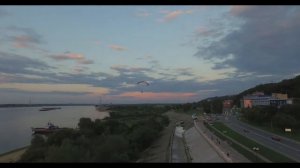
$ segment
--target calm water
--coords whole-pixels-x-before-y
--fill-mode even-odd
[[[40,107],[30,107],[8,108],[0,108],[0,154],[22,147],[29,145],[31,140],[32,134],[31,127],[46,127],[49,121],[56,125],[60,127],[65,127],[76,128],[80,118],[83,117],[88,117],[93,120],[98,119],[102,119],[110,115],[106,112],[100,112],[96,111],[94,106],[62,106],[61,109],[46,111],[39,111]]]

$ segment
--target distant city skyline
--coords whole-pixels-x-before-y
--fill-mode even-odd
[[[63,6],[10,6],[1,5],[0,13],[0,104],[19,103],[29,103],[35,104],[44,103],[98,103],[101,96],[104,103],[124,104],[129,103],[178,103],[195,102],[205,98],[239,93],[244,90],[259,84],[275,82],[294,77],[300,74],[300,21],[300,6],[235,6],[157,5],[153,6],[133,5],[123,5]],[[140,81],[149,81],[149,86],[141,86],[136,84]]]

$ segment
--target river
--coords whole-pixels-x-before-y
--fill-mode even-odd
[[[98,119],[102,119],[109,116],[108,112],[97,112],[94,106],[62,106],[61,109],[52,110],[48,111],[38,111],[43,107],[27,107],[5,108],[0,108],[0,154],[19,148],[29,145],[32,137],[32,132],[31,127],[46,127],[49,121],[56,125],[60,127],[65,127],[76,128],[80,118],[85,117],[91,118],[93,120]]]

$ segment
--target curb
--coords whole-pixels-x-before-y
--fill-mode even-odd
[[[232,159],[231,158],[227,158],[229,157],[217,146],[211,141],[209,139],[202,131],[201,132],[197,125],[195,120],[194,122],[195,127],[197,131],[197,132],[201,134],[206,140],[215,150],[220,157],[226,162],[229,163],[233,163]]]

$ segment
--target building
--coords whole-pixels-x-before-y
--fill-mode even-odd
[[[241,98],[241,107],[244,108],[251,108],[254,106],[271,106],[269,105],[276,106],[280,106],[286,104],[291,104],[292,102],[292,101],[288,99],[288,95],[286,94],[277,93],[273,93],[270,95],[266,95],[262,92],[256,92],[252,94],[244,96],[242,100]]]
[[[276,93],[272,93],[272,97],[278,99],[287,100],[288,99],[288,95],[286,94]]]
[[[224,100],[223,103],[223,113],[225,114],[229,114],[229,113],[231,110],[233,106],[233,100]]]
[[[233,100],[224,100],[223,103],[223,108],[232,108],[233,106]]]
[[[251,94],[253,95],[248,95],[243,97],[242,102],[242,107],[247,108],[252,108],[254,106],[266,106],[270,105],[270,101],[269,101],[271,98],[271,96],[265,95],[255,95]]]
[[[279,99],[270,99],[270,105],[275,106],[281,106],[287,104],[287,100]]]
[[[244,108],[252,108],[252,103],[251,99],[247,98],[249,99],[245,98],[241,100],[241,107]]]

